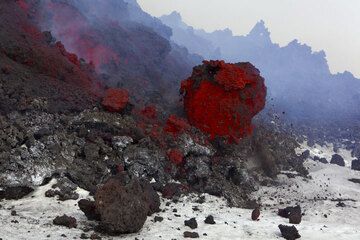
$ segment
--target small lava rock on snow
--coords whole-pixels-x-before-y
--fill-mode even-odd
[[[260,209],[259,208],[255,208],[252,212],[252,213],[251,217],[253,221],[259,220],[258,219],[260,215]]]
[[[154,222],[162,222],[164,218],[159,216],[155,216],[154,218]]]
[[[279,209],[278,211],[278,215],[284,218],[290,218],[291,215],[294,221],[295,221],[298,216],[300,215],[300,222],[301,220],[301,208],[300,206],[297,206],[293,207],[287,207],[283,209]]]
[[[190,218],[192,219],[186,220],[184,222],[185,226],[187,226],[191,228],[192,229],[196,229],[198,226],[197,222],[195,218]]]
[[[217,223],[214,221],[214,217],[212,215],[208,215],[210,216],[207,216],[204,222],[207,224],[212,224],[212,225]]]
[[[77,221],[74,217],[68,216],[64,214],[63,216],[57,216],[53,221],[53,223],[54,225],[65,226],[69,228],[76,228],[77,226]]]
[[[183,233],[184,238],[199,238],[199,234],[196,232],[191,232],[187,231]]]
[[[280,230],[283,237],[288,240],[293,240],[297,239],[301,237],[297,230],[295,226],[292,226],[280,225],[278,226]]]

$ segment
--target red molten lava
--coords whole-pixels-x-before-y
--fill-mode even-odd
[[[106,90],[105,95],[102,101],[102,104],[105,109],[110,112],[120,112],[125,109],[125,108],[129,102],[129,94],[127,90],[114,88],[109,88],[111,89]]]
[[[189,79],[183,81],[181,87],[181,91],[184,95],[184,106],[187,117],[190,123],[204,132],[210,134],[211,139],[218,137],[224,137],[231,141],[236,141],[245,136],[251,134],[252,130],[251,119],[265,107],[266,89],[264,81],[259,72],[251,63],[246,63],[228,64],[223,61],[204,61],[203,64],[194,68],[192,75]]]

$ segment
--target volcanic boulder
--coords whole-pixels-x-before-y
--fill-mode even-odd
[[[114,88],[109,88],[105,93],[105,95],[102,101],[102,104],[105,109],[110,112],[120,112],[125,109],[125,108],[129,102],[129,94],[127,90]]]
[[[236,140],[248,135],[252,132],[251,119],[265,107],[266,90],[264,79],[260,76],[260,72],[250,63],[246,63],[228,64],[223,61],[204,61],[202,65],[195,67],[191,77],[181,83],[181,92],[184,97],[184,107],[189,123],[210,135],[211,139],[218,137],[224,137],[231,141]]]
[[[95,197],[95,201],[96,209],[100,215],[101,221],[99,226],[101,230],[113,235],[138,232],[141,229],[145,222],[149,211],[149,206],[148,204],[140,183],[137,179],[128,180],[126,177],[118,176],[117,177],[109,179],[104,185],[97,190]]]

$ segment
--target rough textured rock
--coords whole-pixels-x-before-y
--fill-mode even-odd
[[[185,231],[183,234],[184,238],[199,238],[199,234],[197,232],[193,232]]]
[[[127,233],[134,233],[139,231],[142,227],[146,219],[149,212],[149,207],[139,181],[135,179],[128,179],[125,175],[121,175],[111,178],[101,187],[97,191],[95,197],[96,208],[100,215],[101,220],[100,223],[100,229],[110,234],[115,235]]]
[[[297,230],[295,226],[292,226],[280,225],[278,226],[280,230],[283,237],[288,240],[293,240],[297,239],[301,237]]]
[[[252,220],[254,221],[258,220],[258,219],[260,215],[260,209],[259,208],[255,208],[252,212],[251,217]]]
[[[331,161],[330,162],[331,164],[335,164],[341,166],[345,166],[345,162],[343,158],[339,155],[338,154],[334,154],[332,157]]]
[[[287,207],[283,209],[279,209],[278,211],[278,215],[284,218],[289,218],[291,214],[296,214],[301,216],[301,208],[300,206],[296,206],[294,207]]]
[[[208,215],[204,221],[206,224],[211,224],[212,225],[217,223],[214,221],[214,217],[211,215],[209,215],[209,217]]]
[[[192,229],[196,229],[198,226],[197,222],[195,218],[190,218],[192,219],[186,220],[184,222],[185,226],[187,226],[191,228]]]
[[[144,195],[145,195],[145,199],[149,207],[148,217],[155,213],[160,211],[160,198],[156,191],[154,189],[152,185],[147,181],[144,181],[144,180],[140,182]]]
[[[249,63],[227,64],[223,61],[204,61],[203,64],[194,68],[192,76],[188,79],[182,82],[181,91],[184,95],[184,108],[188,119],[191,124],[204,132],[209,134],[212,139],[216,137],[224,137],[230,140],[236,140],[247,135],[252,132],[252,128],[251,121],[254,116],[263,109],[265,105],[266,89],[264,81],[259,72],[254,66]]]
[[[58,216],[53,220],[53,224],[56,225],[65,226],[69,228],[76,228],[77,226],[77,222],[75,218],[74,217],[66,216],[68,215],[64,215],[62,216]]]
[[[96,208],[95,201],[91,201],[86,199],[81,199],[78,203],[78,205],[81,211],[85,212],[84,213],[88,219],[89,220],[94,220],[99,221],[101,220],[100,215]]]
[[[12,199],[16,200],[20,199],[29,194],[33,191],[33,189],[29,187],[23,186],[18,186],[16,187],[5,187],[5,188],[0,190],[0,200],[3,199],[12,200]]]
[[[74,191],[77,189],[77,185],[72,182],[67,178],[59,178],[56,184],[52,185],[52,188],[45,192],[45,196],[47,197],[51,197],[58,196],[58,198],[60,201],[64,201],[72,199],[72,200],[76,200],[79,198],[79,194]]]

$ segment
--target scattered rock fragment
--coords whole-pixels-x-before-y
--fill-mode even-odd
[[[154,218],[154,222],[162,222],[164,218],[159,216],[155,216]]]
[[[68,216],[64,214],[63,216],[57,216],[53,221],[53,223],[54,225],[65,226],[69,228],[76,228],[77,226],[77,222],[75,218],[70,216]]]
[[[258,219],[260,215],[260,209],[259,208],[255,208],[252,212],[251,219],[254,221],[258,220]]]
[[[301,215],[301,208],[300,206],[297,206],[293,207],[287,207],[283,209],[279,209],[278,211],[278,215],[285,218],[289,218],[291,214],[292,213],[296,213]]]
[[[340,201],[336,204],[336,207],[346,207],[345,203]]]
[[[298,231],[295,226],[292,226],[280,225],[278,226],[280,230],[283,237],[288,240],[293,240],[297,239],[301,237],[298,232]]]
[[[214,221],[214,217],[212,215],[208,215],[210,216],[207,216],[204,222],[207,224],[211,224],[212,225],[217,223]]]
[[[195,218],[190,218],[192,219],[186,220],[184,222],[185,226],[187,226],[191,228],[192,229],[196,229],[198,226],[197,222]]]
[[[197,232],[193,232],[185,231],[183,234],[184,238],[199,238],[199,234]]]

